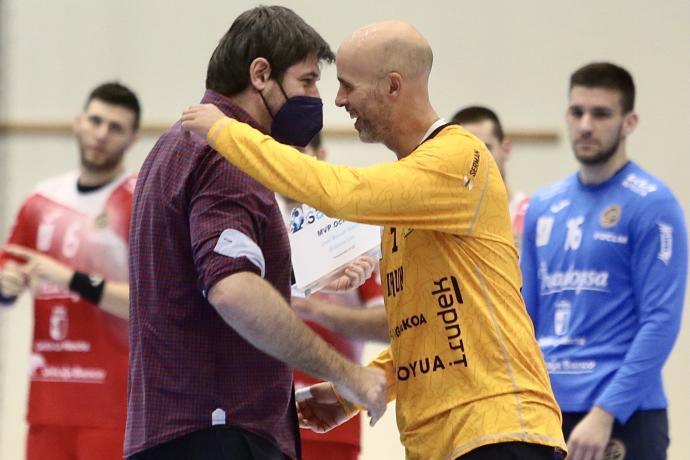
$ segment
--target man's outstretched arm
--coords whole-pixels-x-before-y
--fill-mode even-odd
[[[2,272],[2,280],[0,284],[0,294],[4,297],[11,297],[19,294],[27,287],[42,281],[46,281],[65,289],[69,289],[105,311],[122,319],[129,319],[129,283],[102,279],[95,273],[86,274],[77,272],[71,267],[45,254],[20,245],[9,245],[5,247],[5,252],[19,259],[25,260],[22,265],[8,260]]]
[[[362,309],[337,304],[313,297],[303,298],[293,297],[291,305],[301,318],[320,324],[335,332],[354,339],[363,340],[373,340],[387,343],[389,338],[386,313],[383,304]]]
[[[192,107],[183,113],[182,126],[206,137],[212,147],[234,165],[275,192],[318,209],[330,216],[352,221],[377,225],[403,225],[413,228],[434,230],[459,234],[471,231],[481,204],[487,197],[487,185],[492,184],[491,193],[506,193],[490,154],[483,144],[467,134],[466,141],[432,145],[425,143],[411,155],[401,160],[360,168],[329,164],[301,154],[298,150],[280,143],[245,124],[225,117],[215,106],[207,104]]]
[[[239,272],[226,277],[217,283],[209,290],[208,299],[226,323],[247,341],[262,351],[304,372],[333,382],[341,393],[347,398],[367,408],[374,424],[383,414],[386,406],[385,399],[387,383],[384,373],[379,370],[366,368],[353,363],[341,356],[298,318],[276,290],[265,280],[252,272]]]

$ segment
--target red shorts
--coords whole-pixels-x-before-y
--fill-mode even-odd
[[[324,441],[315,441],[303,439],[301,443],[302,447],[302,460],[357,460],[359,456],[360,448],[354,445],[342,443],[336,443]]]
[[[47,459],[56,460],[122,460],[123,456],[124,430],[100,428],[66,427],[39,425],[30,425],[27,443],[27,460],[43,460]]]

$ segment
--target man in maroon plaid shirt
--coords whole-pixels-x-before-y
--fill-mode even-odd
[[[289,308],[291,265],[287,236],[273,193],[228,163],[200,139],[183,132],[178,122],[161,137],[144,163],[136,186],[130,244],[130,367],[125,456],[135,459],[297,459],[300,455],[291,366],[335,383],[344,395],[368,408],[374,422],[385,410],[385,376],[379,371],[362,367],[343,358],[322,341]],[[334,56],[326,41],[289,8],[257,7],[239,16],[217,46],[209,62],[205,94],[201,102],[216,104],[226,115],[244,121],[285,143],[304,146],[322,126],[322,105],[316,85],[321,61],[333,62]],[[365,281],[372,268],[355,264],[341,280],[345,286]]]

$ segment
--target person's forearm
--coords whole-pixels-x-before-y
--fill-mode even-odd
[[[96,275],[75,271],[69,269],[66,274],[57,276],[59,272],[52,270],[48,279],[57,284],[66,288],[79,295],[85,300],[95,305],[99,308],[113,315],[126,320],[129,318],[129,286],[127,282],[113,281],[103,279]]]
[[[382,305],[373,307],[366,309],[357,309],[324,301],[319,299],[310,299],[315,305],[315,321],[333,331],[349,337],[361,340],[372,340],[389,343],[389,334],[385,309]]]
[[[354,370],[355,365],[337,353],[297,317],[277,291],[267,282],[253,273],[241,272],[230,276],[220,281],[210,289],[208,297],[210,303],[214,306],[226,323],[246,340],[262,351],[306,373],[326,380],[340,382]]]
[[[104,289],[103,296],[99,305],[100,308],[107,312],[123,319],[129,319],[129,284],[126,282],[121,282],[107,281]]]
[[[641,327],[629,348],[624,361],[619,367],[614,377],[606,387],[594,404],[613,414],[621,423],[625,423],[637,408],[649,390],[656,377],[661,371],[671,351],[678,332],[678,324],[664,324],[659,322],[649,321]]]

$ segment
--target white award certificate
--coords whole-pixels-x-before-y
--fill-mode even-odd
[[[289,216],[289,225],[288,229],[295,283],[293,287],[293,295],[307,296],[326,286],[346,265],[359,256],[367,254],[375,258],[380,258],[381,227],[355,223],[329,217],[320,211],[303,204],[292,209]]]

